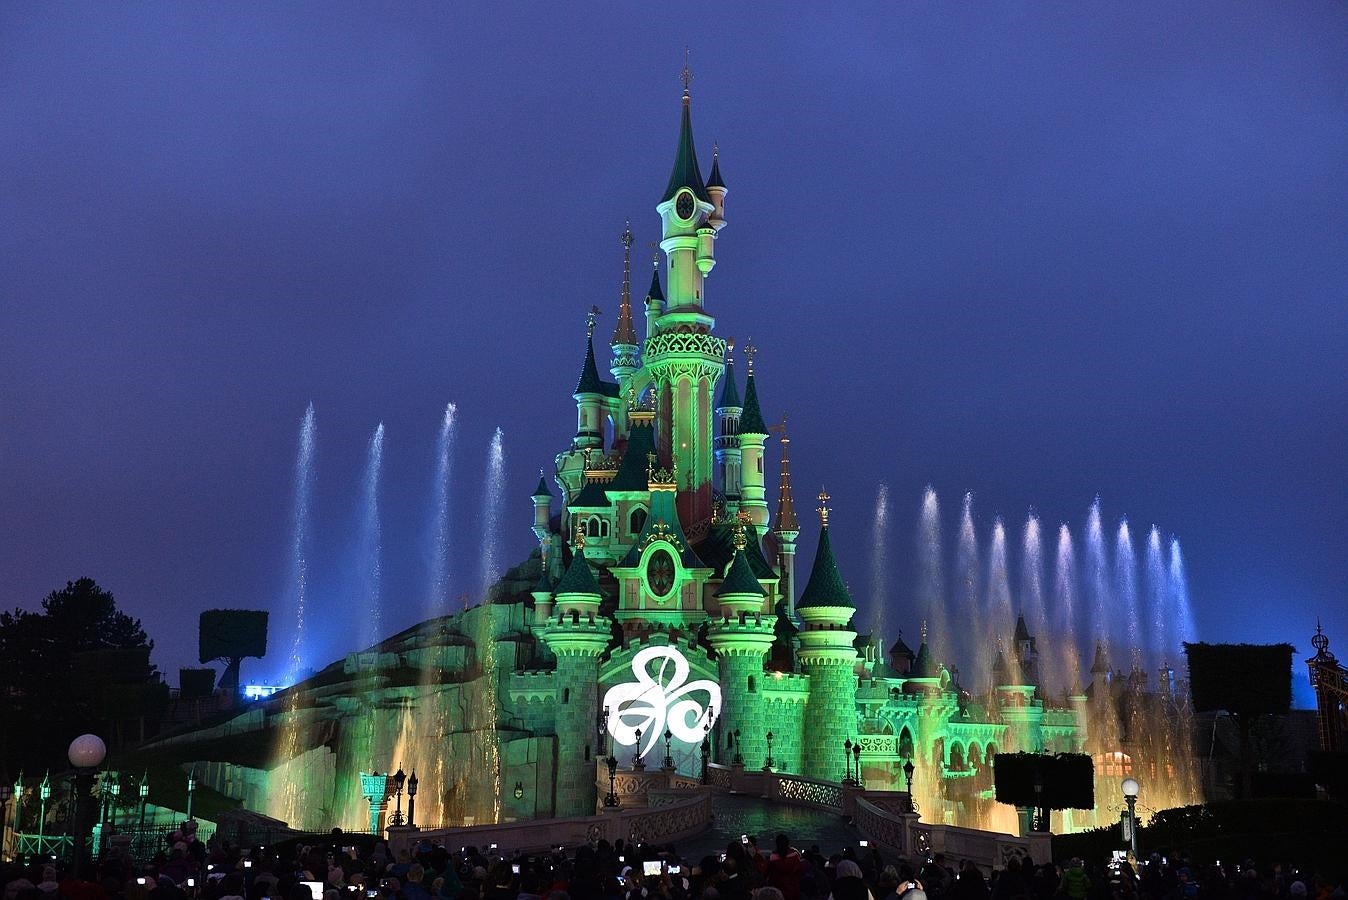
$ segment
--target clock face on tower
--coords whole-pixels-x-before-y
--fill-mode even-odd
[[[679,193],[676,199],[676,213],[681,220],[688,220],[692,218],[696,210],[696,206],[694,198],[690,191],[684,190]]]
[[[658,598],[662,599],[668,596],[673,589],[674,581],[674,560],[668,551],[664,549],[657,549],[649,557],[646,568],[646,577],[651,592]]]

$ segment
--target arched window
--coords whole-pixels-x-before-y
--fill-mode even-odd
[[[649,515],[645,509],[639,507],[632,510],[629,516],[629,532],[634,535],[639,535],[642,531]]]
[[[586,530],[587,536],[597,538],[601,536],[601,520],[597,517],[591,517],[586,524]]]
[[[610,534],[610,529],[609,522],[606,520],[600,520],[600,536],[607,538]]]
[[[899,744],[899,755],[905,759],[911,759],[914,754],[913,738],[909,729],[905,726],[900,733]]]
[[[747,677],[748,679],[747,687],[748,693],[756,693],[756,680],[755,676],[751,675]]]
[[[981,767],[982,761],[979,745],[975,743],[971,743],[968,750],[967,759],[968,764],[972,767],[977,768]]]
[[[569,695],[570,693],[569,688],[564,688],[562,696],[562,704],[569,704]]]
[[[950,753],[950,770],[959,771],[965,769],[965,761],[962,747],[958,743],[954,743],[951,748]]]

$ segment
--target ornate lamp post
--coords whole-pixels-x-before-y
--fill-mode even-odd
[[[77,874],[82,870],[86,850],[87,832],[89,828],[87,820],[87,801],[92,785],[94,771],[101,765],[106,755],[106,746],[102,739],[93,734],[86,734],[78,737],[68,746],[68,761],[76,769],[75,786],[75,798],[72,811],[72,829],[74,836],[74,867]]]
[[[596,721],[597,739],[596,746],[603,748],[607,747],[610,756],[612,752],[612,747],[611,738],[606,738],[607,728],[610,712],[609,707],[605,706],[597,715]]]
[[[767,748],[767,754],[764,767],[764,772],[771,772],[774,767],[774,762],[772,754],[772,742],[775,735],[769,730],[766,734]]]
[[[744,760],[741,754],[741,733],[740,729],[736,729],[733,733],[733,739],[735,751],[733,757],[733,765],[743,766]]]
[[[663,764],[663,768],[667,771],[671,771],[675,768],[671,750],[672,731],[668,728],[664,734],[665,750],[665,754]]]
[[[604,800],[604,805],[606,808],[615,809],[619,806],[619,801],[616,794],[615,783],[618,762],[615,756],[611,755],[605,761],[607,766],[609,781],[609,791]]]
[[[409,801],[407,820],[407,825],[410,827],[414,825],[414,811],[415,799],[418,789],[418,780],[414,769],[407,781],[407,790]]]
[[[145,826],[145,820],[148,795],[148,776],[146,772],[142,777],[138,786],[139,812],[139,823],[138,830],[141,834],[142,839]]]
[[[107,787],[111,794],[110,805],[110,825],[113,831],[116,831],[118,807],[120,802],[120,772]]]
[[[850,739],[844,741],[844,753],[846,772],[842,782],[845,786],[852,784],[852,772],[851,768],[852,760],[852,743]]]
[[[45,812],[47,803],[51,796],[51,788],[49,778],[49,773],[45,773],[39,788],[40,806],[40,812],[38,825],[39,841],[39,853],[43,848],[45,832]]]
[[[704,738],[701,744],[700,750],[701,758],[701,781],[705,786],[709,781],[709,772],[710,750],[709,729],[704,731]]]
[[[635,742],[631,767],[633,771],[641,771],[645,769],[645,765],[642,759],[641,751],[642,739],[642,730],[636,729],[634,734],[635,738]]]
[[[396,800],[395,811],[390,819],[390,825],[395,826],[401,826],[405,824],[405,820],[401,808],[401,803],[403,790],[407,777],[401,767],[392,776],[395,786],[395,796]]]
[[[1140,787],[1138,781],[1130,777],[1123,780],[1121,788],[1127,808],[1124,823],[1124,837],[1129,843],[1129,847],[1133,858],[1137,859],[1138,849],[1137,831],[1138,831],[1135,809]]]
[[[853,745],[852,750],[855,761],[854,774],[854,778],[855,784],[859,787],[864,787],[864,782],[861,775],[860,761],[861,749],[859,738]]]
[[[193,795],[196,784],[195,769],[194,765],[188,776],[187,785],[186,819],[192,821],[192,809]]]
[[[905,777],[906,787],[909,798],[908,800],[910,811],[917,812],[917,806],[912,794],[913,784],[913,776],[915,767],[910,757],[905,762],[903,769]]]

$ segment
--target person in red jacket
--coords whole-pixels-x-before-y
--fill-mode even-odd
[[[790,846],[789,840],[785,834],[777,834],[775,850],[769,857],[766,864],[766,883],[778,889],[786,900],[801,900],[801,883],[806,870],[806,864],[800,852]]]

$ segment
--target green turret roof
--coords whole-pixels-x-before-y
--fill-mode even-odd
[[[605,385],[599,376],[595,359],[592,336],[587,339],[587,349],[580,376],[574,394],[588,393],[606,395]]]
[[[750,372],[747,379],[742,413],[740,417],[739,433],[744,434],[768,434],[762,415],[758,399],[754,375]]]
[[[655,451],[654,430],[651,424],[634,423],[630,428],[628,442],[616,476],[606,487],[606,491],[645,491],[649,489],[647,476],[648,464],[648,454]]]
[[[586,483],[576,495],[569,505],[572,508],[598,508],[612,506],[611,501],[606,492],[604,485],[596,481]]]
[[[831,544],[829,530],[826,526],[822,528],[810,577],[797,604],[797,609],[813,607],[840,607],[855,608],[849,592],[840,574]]]
[[[602,593],[598,583],[584,555],[583,548],[579,548],[575,551],[570,565],[559,582],[555,590],[555,594],[585,594],[602,597]]]
[[[670,201],[680,188],[688,187],[698,199],[710,203],[710,198],[707,192],[697,161],[691,128],[690,103],[685,93],[682,110],[679,142],[673,169],[661,202]]]
[[[1030,636],[1023,614],[1018,615],[1014,632],[1014,639],[1017,643],[1030,640]]]
[[[664,303],[666,299],[663,292],[660,280],[658,266],[653,271],[651,285],[647,295],[647,299],[652,299]]]
[[[547,497],[551,498],[552,494],[546,483],[546,479],[541,471],[538,486],[532,496],[535,497]]]
[[[717,571],[724,571],[736,552],[734,545],[734,524],[729,522],[718,522],[709,527],[703,539],[696,544],[696,553],[703,562]],[[744,552],[754,576],[761,581],[779,578],[778,574],[763,554],[760,542],[761,533],[755,525],[750,524],[747,543]]]
[[[910,671],[912,676],[918,678],[937,678],[939,674],[928,643],[924,640],[920,645]]]
[[[733,365],[733,355],[727,359],[727,366],[725,371],[721,396],[717,404],[718,408],[741,408],[741,403],[739,393],[737,388]]]
[[[737,551],[721,586],[716,592],[716,597],[732,594],[751,594],[762,597],[767,595],[754,575],[748,559],[743,551]]]
[[[719,170],[719,154],[714,151],[713,158],[713,163],[709,177],[706,183],[706,187],[725,187],[722,177]]]

